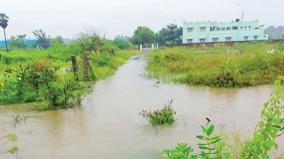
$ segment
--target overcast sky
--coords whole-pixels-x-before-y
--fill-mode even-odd
[[[241,16],[242,9],[244,10],[245,20],[252,20],[259,19],[261,24],[267,25],[284,25],[284,0],[0,0],[0,12],[6,13],[10,18],[9,25],[7,29],[8,36],[20,34],[26,34],[33,39],[32,30],[41,28],[52,36],[60,35],[66,38],[73,38],[78,33],[87,28],[93,27],[102,34],[106,34],[106,37],[112,38],[118,35],[131,35],[138,25],[148,26],[155,31],[170,23],[175,23],[181,25],[185,21],[194,21],[198,20],[215,21],[230,21]],[[3,34],[0,34],[0,39],[2,39]]]

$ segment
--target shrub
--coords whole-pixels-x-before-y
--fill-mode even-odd
[[[19,101],[18,99],[18,95],[16,94],[18,94],[17,81],[15,80],[5,80],[3,81],[5,82],[1,83],[0,88],[0,103],[15,103]]]
[[[154,111],[148,111],[144,110],[141,112],[139,114],[148,119],[151,124],[154,125],[158,125],[171,124],[175,121],[175,117],[176,113],[174,109],[172,108],[172,104],[173,100],[172,100],[166,104],[165,105],[161,110],[159,109],[158,109]]]
[[[0,103],[15,103],[24,101],[26,102],[30,102],[35,101],[37,97],[37,93],[32,93],[33,91],[29,84],[27,80],[28,71],[29,67],[23,67],[19,64],[17,69],[13,69],[7,68],[5,71],[5,77],[4,81],[0,86],[0,95],[1,95],[0,99]]]
[[[116,46],[121,49],[128,49],[132,47],[133,47],[133,46],[130,41],[129,38],[121,36],[116,36],[118,37],[115,37],[114,41],[113,41]]]
[[[97,66],[101,67],[109,65],[109,63],[110,59],[111,59],[109,55],[98,55],[100,56],[96,56],[95,59],[96,60],[94,60],[97,65]]]
[[[60,79],[58,75],[56,74],[59,69],[59,67],[54,66],[42,61],[40,61],[27,65],[23,67],[20,64],[17,69],[6,69],[6,76],[4,82],[0,86],[0,103],[13,103],[26,102],[43,101],[47,102],[49,107],[52,108],[65,107],[73,103],[75,97],[72,93],[77,89],[79,89],[80,84],[75,83],[75,79],[72,75],[66,74],[64,75],[64,79]]]

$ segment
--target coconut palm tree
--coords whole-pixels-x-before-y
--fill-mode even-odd
[[[0,13],[0,26],[3,28],[5,41],[6,46],[6,50],[8,53],[8,48],[6,36],[6,32],[5,29],[6,29],[8,25],[8,21],[9,17],[5,14],[4,13]]]

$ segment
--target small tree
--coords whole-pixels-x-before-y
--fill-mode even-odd
[[[139,26],[135,31],[133,36],[131,40],[133,44],[137,45],[142,44],[149,44],[155,42],[155,33],[149,28],[145,26]]]
[[[89,31],[81,33],[80,33],[78,41],[80,42],[80,46],[83,52],[84,51],[90,51],[99,52],[99,51],[103,45],[103,40],[98,33],[93,30],[89,30]]]
[[[9,41],[9,46],[12,48],[22,48],[20,49],[26,48],[25,39],[26,35],[24,34],[22,35],[12,36]]]
[[[50,41],[50,40],[47,36],[45,32],[44,33],[42,29],[39,30],[37,30],[33,31],[33,33],[37,40],[37,45],[38,47],[46,49],[50,47],[51,46]]]
[[[119,36],[115,37],[113,41],[116,46],[121,49],[128,49],[132,47],[132,45],[128,37],[122,36]]]
[[[5,14],[4,13],[0,13],[0,26],[3,28],[5,41],[6,49],[7,53],[9,51],[8,48],[6,35],[6,31],[5,31],[8,25],[8,21],[9,17]]]
[[[62,37],[60,35],[56,36],[56,37],[51,39],[50,42],[51,40],[51,46],[53,47],[60,46],[64,45],[64,41],[63,37]]]

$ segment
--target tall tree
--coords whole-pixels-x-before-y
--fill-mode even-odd
[[[135,31],[133,36],[131,40],[133,44],[137,45],[142,44],[149,44],[155,42],[155,33],[149,28],[145,26],[139,26]]]
[[[6,51],[8,52],[9,51],[8,48],[6,34],[6,29],[8,25],[8,21],[9,17],[5,14],[4,13],[0,13],[0,26],[3,28],[5,41],[6,47]]]
[[[157,36],[159,38],[157,38],[159,43],[162,44],[178,44],[182,43],[182,28],[177,26],[176,24],[171,24],[167,25],[164,29],[163,27],[159,32]]]
[[[41,48],[47,49],[48,48],[51,46],[50,40],[46,34],[42,29],[38,30],[33,31],[33,33],[37,40],[37,46]]]

